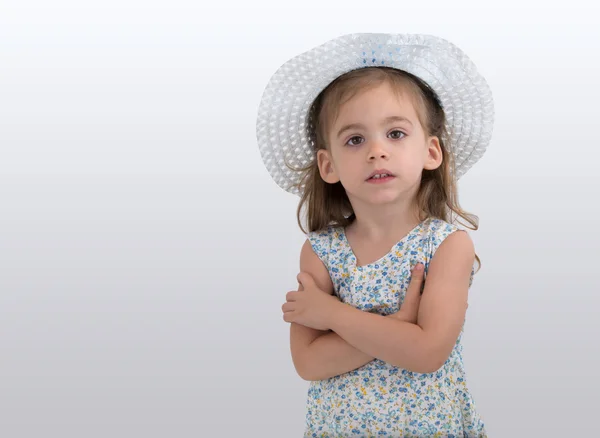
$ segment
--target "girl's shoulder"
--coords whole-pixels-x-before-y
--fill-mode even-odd
[[[447,237],[458,231],[462,231],[468,233],[467,229],[462,228],[455,224],[439,218],[429,218],[424,222],[425,226],[422,227],[421,233],[421,242],[426,248],[429,256],[432,257],[436,250]]]
[[[427,220],[427,225],[426,230],[428,238],[429,237],[434,241],[439,241],[438,244],[451,234],[457,231],[463,231],[467,232],[467,230],[461,228],[457,225],[449,222],[445,220],[438,218],[433,217]]]
[[[339,247],[341,238],[342,228],[338,226],[330,225],[324,228],[307,233],[306,237],[310,243],[313,250],[328,268],[329,266],[329,257],[332,252],[337,252],[337,248]]]
[[[428,270],[429,264],[440,245],[443,243],[446,238],[456,232],[461,231],[469,234],[469,230],[439,218],[432,218],[428,220],[426,229],[424,233],[424,241],[426,242],[425,271],[426,273]],[[476,263],[474,263],[469,285],[470,286],[473,280],[473,277],[475,273],[475,267]]]

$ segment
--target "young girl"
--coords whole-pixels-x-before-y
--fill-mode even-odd
[[[260,103],[257,133],[262,159],[277,185],[300,197],[297,220],[303,232],[300,213],[305,208],[309,233],[300,254],[299,290],[288,292],[282,308],[284,321],[291,323],[291,355],[298,374],[310,382],[307,404],[305,437],[389,436],[394,437],[486,437],[485,427],[467,387],[461,345],[468,295],[478,259],[468,232],[457,227],[452,216],[463,218],[477,231],[478,219],[459,208],[456,182],[483,154],[491,138],[494,112],[491,90],[462,50],[442,39],[426,35],[352,34],[337,38],[287,61],[272,77]]]

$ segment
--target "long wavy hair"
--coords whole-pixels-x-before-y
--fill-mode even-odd
[[[331,225],[346,227],[356,220],[353,209],[345,190],[340,182],[332,184],[327,183],[321,178],[316,157],[316,151],[329,148],[327,134],[337,118],[341,106],[357,94],[387,82],[397,94],[407,93],[413,103],[419,120],[426,135],[438,137],[442,152],[442,164],[434,170],[424,169],[415,201],[422,220],[431,217],[441,219],[450,223],[458,222],[472,230],[478,230],[478,217],[463,210],[459,204],[456,178],[455,178],[453,154],[450,153],[449,134],[446,129],[446,115],[436,94],[423,80],[405,71],[388,67],[368,67],[354,70],[338,77],[319,94],[312,104],[308,114],[307,133],[315,151],[314,160],[302,167],[293,167],[286,163],[288,168],[301,173],[300,189],[300,199],[297,210],[298,225],[303,232],[308,233],[302,223],[302,211],[306,211],[306,220],[308,231],[319,231]],[[478,265],[477,272],[481,266],[481,259],[475,254]],[[460,222],[459,217],[468,223]]]

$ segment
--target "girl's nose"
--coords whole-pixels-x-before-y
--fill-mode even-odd
[[[389,155],[385,149],[380,142],[373,142],[372,146],[369,151],[369,160],[372,160],[376,158],[385,158]]]

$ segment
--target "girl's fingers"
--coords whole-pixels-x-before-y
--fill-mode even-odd
[[[291,291],[286,294],[286,301],[294,301],[296,300],[296,296],[298,292],[299,291]]]
[[[289,302],[287,302],[282,305],[282,311],[285,312],[293,311],[293,304]]]
[[[422,286],[423,278],[423,271],[424,273],[423,265],[420,263],[413,268],[411,278],[405,298],[405,303],[408,299],[408,301],[414,302],[419,300]]]

